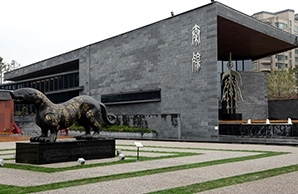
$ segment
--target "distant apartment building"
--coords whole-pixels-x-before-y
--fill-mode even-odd
[[[281,11],[274,13],[272,13],[264,11],[253,14],[252,18],[253,17],[271,25],[275,26],[285,31],[293,34],[297,36],[298,36],[298,14],[294,14],[294,10],[288,9],[287,10]],[[271,69],[283,69],[281,68],[289,69],[287,68],[298,66],[298,49],[295,49],[287,51],[281,53],[266,57],[259,60],[253,61],[252,68],[255,71],[271,71]],[[297,37],[296,39],[296,45],[297,43]]]

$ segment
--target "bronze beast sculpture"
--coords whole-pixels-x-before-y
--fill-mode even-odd
[[[57,138],[57,133],[60,129],[64,129],[70,126],[76,122],[80,125],[84,127],[85,131],[85,135],[78,136],[75,138],[80,139],[98,139],[100,135],[100,125],[101,117],[106,124],[111,125],[115,124],[116,119],[115,115],[110,114],[108,115],[105,105],[102,103],[89,96],[83,95],[75,97],[63,103],[59,104],[55,104],[48,99],[43,93],[35,89],[31,88],[23,88],[12,91],[10,93],[15,103],[32,104],[35,106],[36,112],[36,123],[41,129],[41,135],[36,137],[31,137],[30,142],[55,142]],[[91,127],[95,131],[91,136]],[[51,132],[48,134],[49,130]]]

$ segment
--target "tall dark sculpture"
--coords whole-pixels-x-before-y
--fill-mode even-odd
[[[243,101],[242,93],[240,87],[242,83],[242,78],[239,72],[233,70],[232,54],[230,52],[229,61],[227,64],[228,70],[222,74],[222,103],[223,101],[225,105],[224,108],[225,110],[228,115],[235,115],[237,114],[238,104],[237,106],[237,101]],[[240,120],[243,118],[239,119]]]
[[[11,92],[12,97],[16,103],[33,104],[36,110],[36,123],[41,129],[41,135],[36,137],[31,137],[30,142],[55,142],[57,138],[57,132],[61,129],[67,128],[76,122],[85,128],[85,134],[80,136],[75,137],[78,139],[98,139],[100,136],[100,125],[101,117],[106,124],[111,125],[115,124],[116,120],[116,116],[111,114],[108,115],[105,105],[102,103],[89,96],[84,95],[75,97],[63,103],[59,104],[55,104],[50,101],[43,93],[35,89],[31,88],[21,88]],[[91,135],[91,127],[94,131],[93,135]],[[50,134],[48,135],[49,130]]]

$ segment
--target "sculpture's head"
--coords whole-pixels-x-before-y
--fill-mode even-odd
[[[32,88],[22,88],[10,92],[10,94],[15,103],[31,104],[35,104],[36,102],[40,101],[40,97],[39,93],[42,93],[37,90]]]

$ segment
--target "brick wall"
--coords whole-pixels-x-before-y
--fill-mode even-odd
[[[240,72],[242,79],[243,85],[242,83],[241,89],[244,102],[239,101],[238,105],[239,107],[237,112],[242,114],[242,119],[264,119],[268,118],[268,108],[267,87],[267,73],[263,72]]]
[[[84,63],[80,62],[80,73],[81,79],[88,83],[90,95],[100,100],[102,94],[106,94],[154,89],[157,88],[161,89],[161,102],[112,106],[108,106],[109,111],[117,115],[160,115],[169,115],[173,114],[180,115],[181,125],[181,138],[195,138],[197,137],[217,135],[214,127],[218,122],[217,79],[217,47],[216,8],[212,6],[206,7],[169,18],[156,23],[103,41],[89,46],[89,50],[90,62]],[[165,137],[177,137],[177,128],[167,125],[158,125],[154,124],[154,129]],[[199,52],[202,56],[201,73],[192,73],[192,56],[193,52]],[[201,43],[198,48],[191,45],[192,37],[192,29],[195,24],[199,25],[201,29]],[[158,119],[151,118],[151,123],[160,123]],[[89,75],[85,74],[89,71]]]
[[[298,100],[294,99],[296,100],[272,100],[268,101],[269,117],[267,118],[276,119],[287,119],[289,118],[294,119],[298,119]]]

